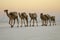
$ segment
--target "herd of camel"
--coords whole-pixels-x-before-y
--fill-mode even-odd
[[[21,21],[21,26],[22,28],[23,24],[24,21],[24,25],[27,26],[28,26],[28,15],[24,12],[20,13],[14,12],[8,12],[8,10],[4,10],[4,12],[5,12],[9,19],[9,24],[11,25],[11,29],[13,26],[14,28],[15,20],[17,20],[17,27],[19,27],[19,19],[20,17]],[[52,25],[50,24],[56,25],[55,18],[55,16],[51,16],[48,14],[46,14],[40,13],[40,17],[42,24],[41,26],[47,26],[49,22],[50,27]],[[31,25],[31,21],[33,21],[33,25],[31,26],[34,26],[35,21],[37,26],[38,26],[37,15],[36,13],[29,13],[30,21],[30,27]],[[17,17],[19,16],[19,18]],[[26,23],[26,24],[25,25],[25,23]]]

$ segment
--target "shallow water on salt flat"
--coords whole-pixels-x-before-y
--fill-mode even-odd
[[[7,23],[0,23],[0,40],[60,40],[60,27],[59,23],[55,26],[44,26],[38,25],[38,28],[37,26],[31,27],[18,27],[18,29],[15,25],[13,28],[10,28],[10,25]]]

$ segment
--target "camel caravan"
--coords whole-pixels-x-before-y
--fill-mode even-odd
[[[29,13],[29,15],[27,15],[25,12],[22,12],[22,13],[17,13],[17,12],[8,12],[8,10],[4,10],[5,13],[5,12],[9,19],[9,23],[11,25],[11,28],[13,28],[15,24],[15,19],[17,21],[17,27],[19,27],[19,18],[21,19],[21,28],[23,26],[23,23],[24,23],[25,27],[28,27],[28,16],[30,17],[30,20],[29,23],[30,23],[30,26],[34,26],[36,21],[36,26],[38,26],[37,16],[38,17],[36,13]],[[47,26],[48,25],[48,22],[51,27],[51,25],[56,25],[56,22],[55,22],[55,16],[52,16],[48,14],[43,14],[43,13],[40,13],[40,19],[41,19],[41,23],[43,24],[41,26]],[[33,23],[33,25],[31,25],[31,21]],[[20,17],[18,18],[18,17]],[[33,22],[32,21],[33,21]]]

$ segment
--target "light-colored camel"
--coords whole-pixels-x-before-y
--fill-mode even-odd
[[[30,26],[31,26],[31,22],[33,19],[33,25],[32,26],[34,26],[34,22],[36,21],[36,25],[38,26],[37,15],[36,13],[29,13],[30,19],[31,19],[30,22]]]
[[[15,22],[16,19],[18,24],[19,24],[17,12],[12,12],[8,13],[8,10],[4,10],[5,13],[6,11],[6,15],[7,15],[9,19],[9,23],[11,26],[11,28],[14,26]],[[18,25],[17,26],[18,28]]]
[[[23,24],[22,24],[24,20],[24,25],[27,26],[28,26],[28,15],[24,12],[20,13],[22,14],[19,13],[19,17],[21,18],[21,28]],[[26,22],[27,25],[25,25],[25,20]]]

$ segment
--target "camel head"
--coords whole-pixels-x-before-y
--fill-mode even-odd
[[[26,16],[26,13],[24,12],[21,13],[22,16]]]
[[[43,13],[39,14],[42,15],[43,15]]]
[[[7,8],[6,10],[3,11],[6,12],[7,16],[9,16],[8,12]]]
[[[8,10],[4,10],[4,12],[8,12]]]
[[[41,20],[42,19],[44,19],[44,16],[42,12],[40,15]]]

